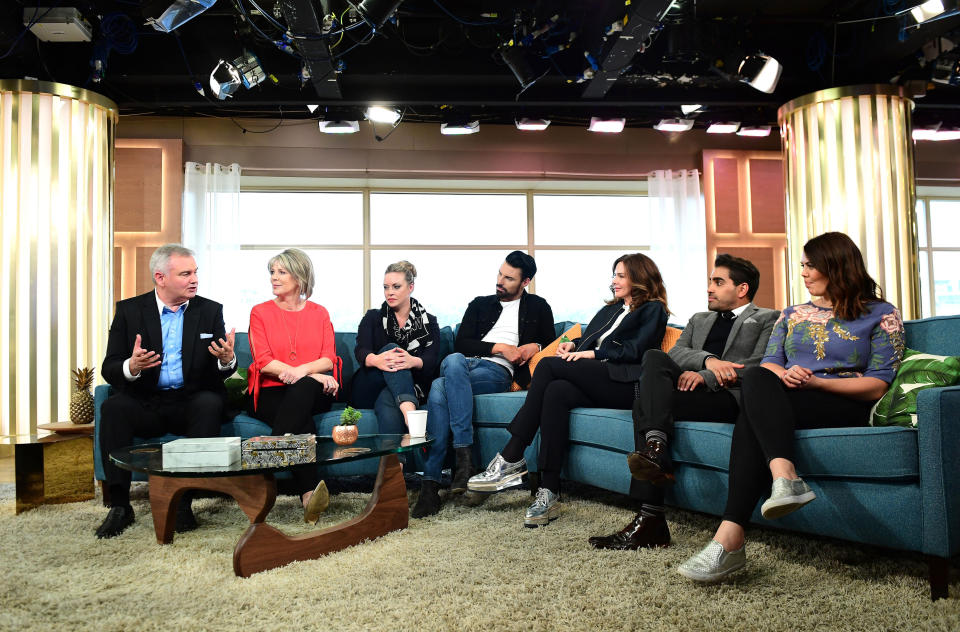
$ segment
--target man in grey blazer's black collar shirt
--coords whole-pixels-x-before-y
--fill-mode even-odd
[[[669,546],[670,536],[664,514],[664,499],[662,487],[674,481],[669,445],[674,420],[735,423],[739,411],[739,382],[743,369],[760,363],[779,311],[755,306],[752,302],[759,284],[759,272],[751,261],[720,253],[715,260],[708,287],[708,311],[695,314],[688,322],[674,347],[667,353],[652,349],[645,353],[633,411],[636,450],[626,457],[633,478],[630,495],[640,501],[640,511],[626,527],[610,535],[590,537],[590,542],[595,548],[622,550]]]

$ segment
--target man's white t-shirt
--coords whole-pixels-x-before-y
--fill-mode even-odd
[[[495,343],[501,343],[515,346],[519,346],[519,313],[520,299],[507,302],[501,302],[502,311],[497,321],[489,332],[482,338],[482,342]],[[491,361],[504,366],[513,375],[514,366],[499,354],[482,359]]]

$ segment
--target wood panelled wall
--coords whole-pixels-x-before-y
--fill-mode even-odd
[[[114,222],[114,299],[122,300],[152,289],[152,276],[149,270],[149,258],[155,248],[165,243],[179,242],[181,238],[181,213],[183,178],[182,141],[178,139],[117,139],[116,144],[116,178]]]
[[[722,252],[749,259],[757,266],[761,276],[759,289],[753,301],[759,306],[782,309],[787,306],[787,244],[785,228],[785,203],[781,153],[768,151],[744,151],[704,150],[703,155],[703,190],[705,199],[708,265],[711,269],[716,254]]]

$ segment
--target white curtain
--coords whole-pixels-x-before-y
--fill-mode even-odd
[[[705,213],[697,170],[653,171],[648,180],[648,190],[651,224],[651,256],[658,265],[666,285],[669,307],[672,313],[668,322],[684,325],[693,314],[707,309],[706,295],[707,279],[706,236]]]
[[[241,279],[235,274],[240,247],[240,164],[228,165],[187,162],[185,169],[182,221],[182,241],[185,246],[195,251],[199,278],[199,294],[224,304],[224,319],[227,332],[232,328],[246,330],[246,314],[234,313],[236,303],[232,298],[239,296]]]

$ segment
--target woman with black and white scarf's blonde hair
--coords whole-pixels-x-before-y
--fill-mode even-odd
[[[424,402],[438,367],[439,329],[435,319],[412,295],[417,270],[409,261],[400,261],[387,266],[383,283],[384,301],[379,309],[371,309],[364,316],[358,328],[355,354],[360,366],[353,378],[351,402],[355,408],[373,408],[376,412],[379,432],[387,434],[406,434],[406,415]]]

